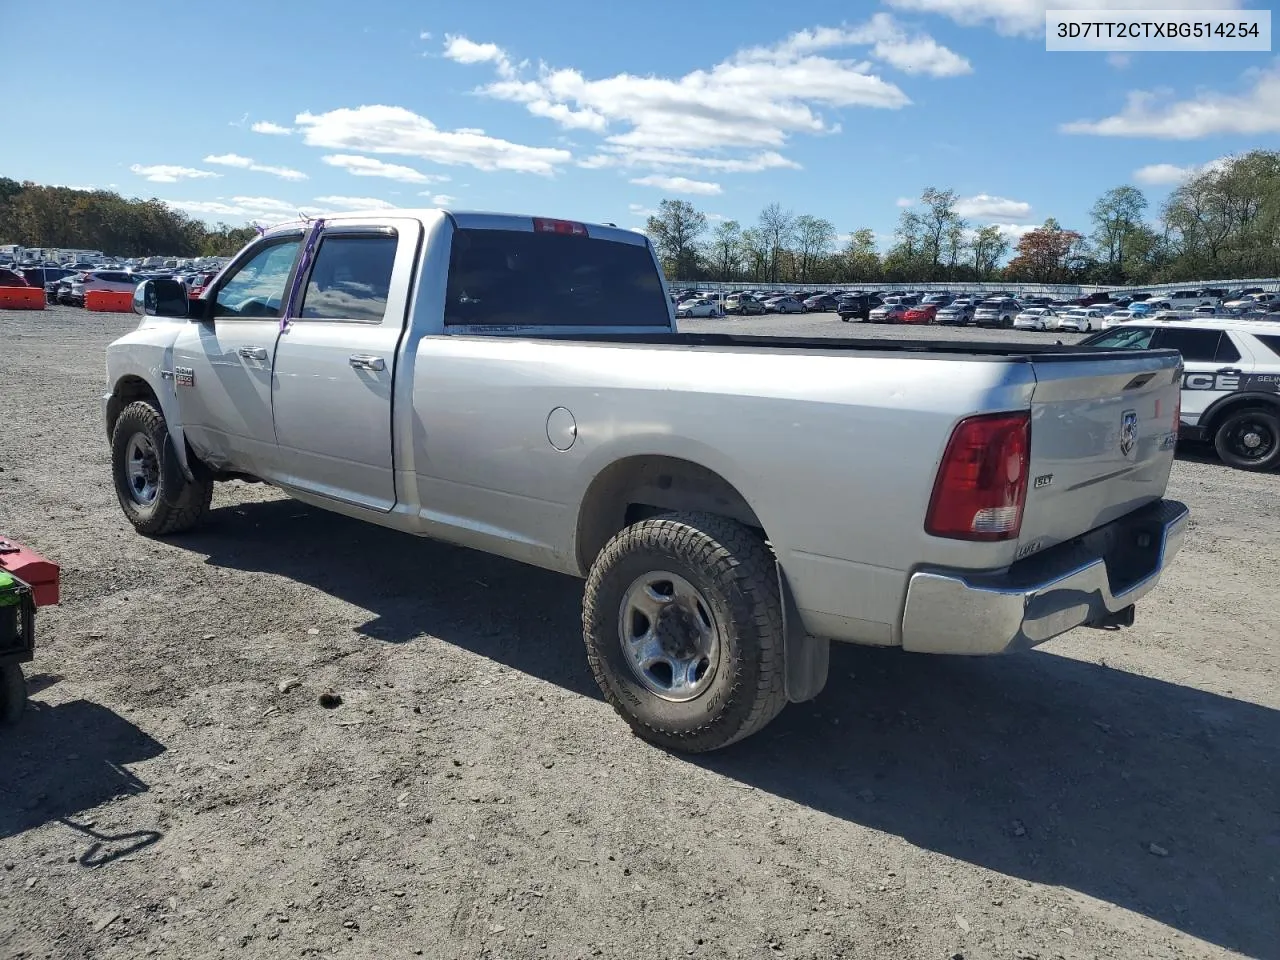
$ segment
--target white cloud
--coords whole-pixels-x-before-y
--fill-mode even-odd
[[[1150,186],[1175,186],[1192,177],[1207,171],[1224,169],[1230,158],[1222,157],[1203,164],[1180,166],[1168,163],[1159,163],[1144,166],[1134,171],[1133,178],[1136,182]]]
[[[692,195],[718,195],[723,191],[719,183],[689,179],[684,177],[652,174],[647,176],[630,180],[632,184],[652,187],[674,193]]]
[[[244,221],[255,221],[272,223],[296,219],[301,215],[313,216],[326,212],[320,208],[267,197],[235,196],[231,197],[220,197],[213,201],[173,200],[165,201],[170,205],[192,213]]]
[[[470,64],[486,62],[493,63],[501,76],[508,77],[514,76],[515,68],[503,49],[494,43],[476,43],[463,36],[446,34],[444,45],[444,56],[459,63]]]
[[[1095,121],[1078,121],[1062,125],[1060,129],[1067,133],[1183,140],[1226,135],[1256,136],[1280,132],[1280,64],[1267,69],[1247,71],[1245,76],[1254,82],[1244,93],[1231,95],[1210,91],[1201,92],[1186,100],[1169,102],[1168,95],[1149,91],[1134,91],[1129,93],[1123,110],[1118,114]]]
[[[820,55],[819,51],[855,46],[871,47],[871,56],[915,71],[951,73],[961,69],[945,48],[932,47],[932,67],[918,59],[925,37],[908,37],[891,19],[883,16],[856,31],[828,28],[795,34],[774,46],[743,50],[713,66],[675,78],[622,74],[591,80],[578,70],[540,65],[533,79],[521,79],[519,66],[509,76],[500,69],[512,59],[497,45],[447,42],[445,55],[464,62],[491,62],[499,65],[500,79],[478,89],[482,95],[523,104],[530,113],[551,119],[563,128],[593,131],[605,135],[607,147],[582,162],[586,167],[621,166],[683,167],[738,172],[796,165],[777,152],[795,134],[824,134],[840,129],[817,112],[819,108],[867,107],[898,110],[911,102],[901,89],[871,72],[870,62]],[[733,156],[734,151],[755,151],[748,157]]]
[[[632,203],[628,205],[629,212],[634,216],[647,218],[658,214],[657,210],[638,203]]]
[[[830,46],[841,46],[851,44],[871,44],[873,57],[909,74],[921,73],[937,77],[965,75],[974,72],[968,60],[936,42],[933,38],[925,34],[909,35],[888,13],[876,13],[865,25],[851,30],[831,31]],[[820,30],[806,35],[816,40]]]
[[[251,126],[251,130],[256,133],[272,135],[289,135],[293,133],[292,128],[287,127],[268,121],[256,121]]]
[[[257,172],[267,173],[289,181],[300,181],[309,179],[305,173],[291,168],[259,164],[251,158],[241,156],[233,153],[222,155],[210,155],[205,157],[203,162],[210,164],[227,166]]]
[[[431,32],[425,31],[420,33],[420,40],[431,40],[433,36]]]
[[[358,150],[367,153],[412,156],[447,165],[468,165],[484,171],[504,170],[549,175],[573,158],[568,150],[529,146],[491,137],[474,128],[445,131],[439,129],[427,119],[403,107],[380,105],[366,105],[354,108],[342,108],[320,114],[302,113],[294,121],[303,130],[304,141],[308,145],[333,149]]]
[[[766,151],[737,158],[704,155],[650,148],[633,149],[605,144],[600,148],[601,152],[579,161],[578,166],[591,169],[607,167],[641,167],[676,169],[703,169],[726,173],[757,172],[772,169],[801,169],[801,165],[774,151]]]
[[[218,178],[220,174],[210,171],[174,165],[166,165],[162,164],[152,165],[132,164],[129,169],[133,173],[151,182],[160,183],[173,183],[188,179]]]
[[[1122,8],[1128,10],[1236,9],[1243,5],[1235,0],[1124,0],[1123,4],[1112,0],[1073,0],[1068,4],[1055,0],[886,0],[888,5],[899,9],[940,14],[966,26],[992,24],[1001,34],[1044,37],[1046,10],[1051,9],[1109,12]]]
[[[1014,245],[1025,235],[1039,228],[1039,225],[1029,224],[994,223],[989,226],[995,226],[1003,236],[1009,239]]]
[[[986,194],[979,194],[974,196],[959,198],[956,204],[956,211],[960,216],[968,218],[994,218],[1004,220],[1024,220],[1032,211],[1029,203]]]
[[[366,197],[334,196],[315,197],[315,202],[333,208],[352,211],[369,210],[394,209],[395,205],[382,199]]]
[[[374,158],[345,154],[325,155],[321,160],[325,164],[343,169],[354,176],[377,177],[403,182],[423,184],[445,182],[451,178],[446,175],[424,174],[410,167],[388,163]]]
[[[1105,58],[1108,65],[1117,70],[1123,70],[1129,67],[1132,62],[1132,57],[1130,53],[1116,52],[1109,52]]]
[[[899,197],[895,202],[896,206],[900,208],[909,208],[915,205],[916,201],[915,199],[908,197]]]
[[[233,153],[223,155],[214,155],[206,156],[203,162],[241,168],[249,168],[253,163],[252,159],[240,156]]]
[[[431,196],[431,201],[434,206],[443,207],[454,205],[458,199],[451,195],[441,193]]]

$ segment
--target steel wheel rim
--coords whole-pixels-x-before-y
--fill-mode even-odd
[[[1265,459],[1274,447],[1276,439],[1266,424],[1259,421],[1248,420],[1240,423],[1231,433],[1231,445],[1235,453],[1242,458],[1255,461]]]
[[[128,491],[131,499],[140,506],[149,506],[154,502],[158,493],[159,477],[159,463],[154,444],[146,434],[136,433],[129,439],[125,452],[125,468]]]
[[[619,612],[619,637],[623,655],[636,678],[651,694],[671,702],[686,702],[695,699],[708,689],[717,671],[721,644],[719,631],[705,598],[687,579],[667,571],[651,571],[636,578],[623,594]]]

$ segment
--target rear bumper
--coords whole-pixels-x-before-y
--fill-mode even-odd
[[[902,648],[918,652],[976,655],[996,654],[1037,645],[1080,625],[1104,625],[1155,588],[1164,569],[1183,544],[1189,515],[1186,505],[1163,499],[1072,541],[1047,549],[998,573],[922,569],[913,574],[909,582],[902,626]]]

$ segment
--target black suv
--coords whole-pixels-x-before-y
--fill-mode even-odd
[[[864,321],[869,320],[870,311],[881,304],[881,297],[871,294],[848,294],[841,297],[837,302],[836,311],[841,321],[859,320]]]

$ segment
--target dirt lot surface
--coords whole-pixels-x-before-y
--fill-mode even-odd
[[[584,662],[577,581],[320,513],[256,485],[221,484],[205,528],[164,542],[136,536],[115,504],[99,410],[105,345],[134,321],[59,309],[37,314],[0,313],[0,528],[63,564],[63,605],[40,613],[30,709],[19,727],[0,733],[0,957],[541,957],[1052,958],[1280,957],[1280,476],[1239,473],[1194,453],[1176,463],[1170,492],[1195,511],[1187,547],[1128,632],[1076,631],[1024,656],[984,660],[939,659],[844,647],[834,650],[830,684],[816,702],[791,706],[763,733],[721,753],[693,759],[664,753],[633,737],[600,699]],[[831,316],[689,324],[693,327],[848,333]],[[330,711],[316,701],[329,688],[344,699]],[[932,329],[906,335],[984,336]]]

